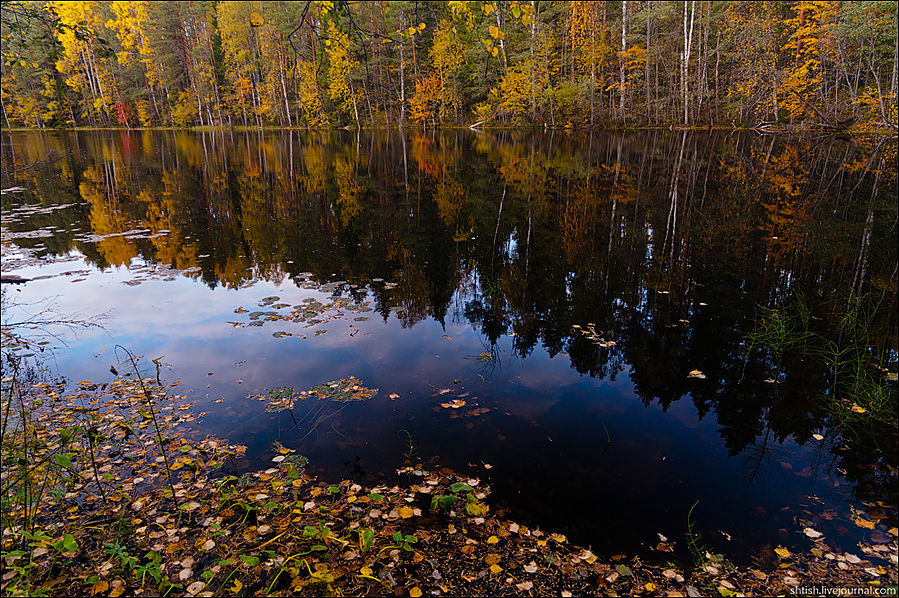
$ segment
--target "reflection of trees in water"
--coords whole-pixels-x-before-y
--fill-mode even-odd
[[[689,393],[701,417],[714,412],[730,452],[738,454],[768,435],[779,441],[792,434],[802,441],[823,421],[809,401],[819,380],[797,363],[779,395],[753,380],[758,364],[744,380],[740,343],[756,305],[773,306],[794,286],[821,304],[848,286],[881,294],[878,329],[886,332],[882,347],[896,349],[896,196],[895,141],[879,145],[835,139],[801,142],[743,134],[649,133],[562,135],[474,134],[455,132],[412,133],[409,139],[387,133],[132,133],[133,143],[105,133],[15,137],[14,163],[27,163],[53,149],[70,154],[42,175],[23,173],[23,185],[37,190],[32,200],[50,203],[81,198],[88,207],[31,217],[30,225],[79,226],[100,235],[141,228],[172,233],[146,241],[110,237],[96,244],[81,242],[70,232],[46,240],[50,252],[78,248],[98,265],[121,264],[138,255],[183,269],[194,267],[207,285],[237,287],[259,278],[277,280],[309,270],[320,280],[345,280],[364,285],[375,277],[398,283],[392,291],[373,286],[373,303],[384,318],[394,312],[407,327],[427,318],[471,321],[491,348],[511,332],[513,350],[524,358],[541,345],[551,356],[566,352],[576,371],[604,379],[628,369],[639,397],[666,408]],[[572,331],[572,325],[592,323],[617,345],[605,348]],[[708,376],[702,382],[686,378],[696,368]]]

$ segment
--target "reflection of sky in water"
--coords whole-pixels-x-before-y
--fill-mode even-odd
[[[264,466],[276,440],[309,456],[315,469],[328,478],[353,475],[383,477],[402,464],[406,443],[399,430],[407,430],[420,457],[440,456],[440,463],[491,480],[497,505],[508,507],[513,518],[561,531],[603,550],[637,550],[656,541],[656,532],[681,539],[690,505],[700,499],[698,525],[711,545],[739,552],[770,541],[778,528],[792,530],[793,509],[810,493],[841,504],[845,486],[834,488],[831,478],[799,478],[793,473],[816,461],[815,447],[800,448],[790,442],[776,445],[775,454],[756,464],[749,453],[730,458],[717,430],[714,412],[700,419],[690,400],[674,401],[665,413],[656,403],[645,405],[635,397],[628,368],[611,380],[576,374],[564,352],[551,358],[541,346],[524,359],[514,353],[510,335],[498,339],[495,364],[477,359],[486,346],[470,324],[451,321],[444,327],[430,318],[406,329],[392,314],[385,323],[377,312],[346,312],[344,317],[315,326],[329,331],[317,337],[303,324],[276,320],[259,327],[235,328],[226,321],[248,321],[234,311],[239,305],[252,312],[263,297],[278,295],[280,302],[296,305],[309,296],[327,302],[328,294],[300,288],[288,279],[279,284],[261,281],[240,290],[212,288],[180,274],[172,280],[149,279],[133,287],[122,283],[134,278],[126,268],[91,268],[81,283],[60,275],[31,282],[15,290],[23,305],[48,299],[59,313],[108,314],[104,328],[62,333],[66,346],[53,354],[58,369],[72,380],[111,380],[110,365],[123,369],[112,354],[117,343],[148,360],[162,356],[164,383],[181,382],[172,392],[186,394],[196,413],[208,413],[197,424],[199,432],[220,435],[249,447],[247,466]],[[289,414],[265,412],[263,403],[245,396],[285,385],[305,390],[323,381],[353,375],[381,392],[364,404],[348,404],[310,434],[307,426],[295,428]],[[59,274],[84,267],[77,261],[17,271],[24,276]],[[451,411],[438,405],[465,392],[466,408]],[[273,338],[274,331],[307,333],[307,337]],[[475,407],[489,407],[487,414],[469,418],[463,414]],[[298,418],[310,407],[301,401],[295,409]],[[786,471],[779,461],[791,462],[793,470]],[[719,530],[735,538],[727,543]]]

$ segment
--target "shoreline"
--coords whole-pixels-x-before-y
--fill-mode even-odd
[[[296,131],[314,133],[345,131],[368,132],[427,132],[450,131],[496,132],[517,131],[530,133],[549,132],[571,133],[602,132],[668,131],[675,132],[754,132],[761,135],[802,136],[814,135],[823,136],[841,136],[855,138],[895,138],[899,133],[895,130],[886,129],[856,130],[851,129],[837,130],[826,128],[783,126],[724,126],[703,124],[686,126],[672,125],[636,125],[632,126],[612,125],[599,127],[561,126],[534,127],[528,126],[469,126],[463,125],[431,127],[418,126],[390,127],[353,126],[316,128],[312,127],[285,127],[219,126],[175,127],[162,126],[154,127],[94,127],[88,126],[57,128],[1,127],[0,132],[30,132],[49,133],[104,131],[119,132],[168,131],[200,133],[205,132],[259,132],[263,133]]]

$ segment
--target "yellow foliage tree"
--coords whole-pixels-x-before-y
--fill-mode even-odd
[[[822,77],[821,66],[828,54],[833,52],[832,41],[832,27],[839,12],[839,1],[803,0],[793,4],[794,17],[786,22],[790,35],[783,49],[791,56],[781,85],[780,108],[786,110],[791,120],[803,118],[811,115],[822,96]]]
[[[340,31],[332,19],[328,24],[328,37],[325,41],[329,63],[328,76],[329,87],[328,92],[330,97],[337,102],[342,110],[347,111],[352,108],[357,128],[360,124],[358,106],[358,93],[355,88],[352,76],[354,71],[358,65],[358,61],[353,57],[350,51],[350,40],[346,33]]]

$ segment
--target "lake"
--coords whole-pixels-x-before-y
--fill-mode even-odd
[[[478,476],[493,489],[491,507],[522,523],[561,533],[601,554],[635,553],[660,560],[670,556],[655,549],[662,534],[686,560],[688,521],[709,548],[743,560],[780,546],[806,547],[805,524],[825,534],[833,545],[851,548],[861,539],[883,541],[884,533],[855,525],[852,508],[876,514],[887,527],[896,526],[896,438],[894,425],[850,438],[823,404],[829,381],[817,364],[747,351],[747,337],[771,310],[799,298],[821,330],[831,330],[833,308],[864,296],[870,301],[869,345],[894,372],[897,356],[897,143],[830,137],[800,140],[737,132],[450,132],[249,132],[107,131],[2,133],[3,272],[34,279],[23,285],[4,284],[4,324],[41,314],[40,319],[100,319],[100,328],[45,326],[29,332],[46,340],[33,366],[74,386],[80,381],[108,382],[127,369],[116,344],[142,356],[141,366],[193,407],[195,434],[221,436],[248,447],[242,470],[266,467],[280,443],[310,458],[310,468],[324,479],[390,480],[410,456]],[[366,401],[325,404],[297,393],[353,376],[352,383],[378,392]],[[272,408],[273,399],[294,398],[292,409]]]

